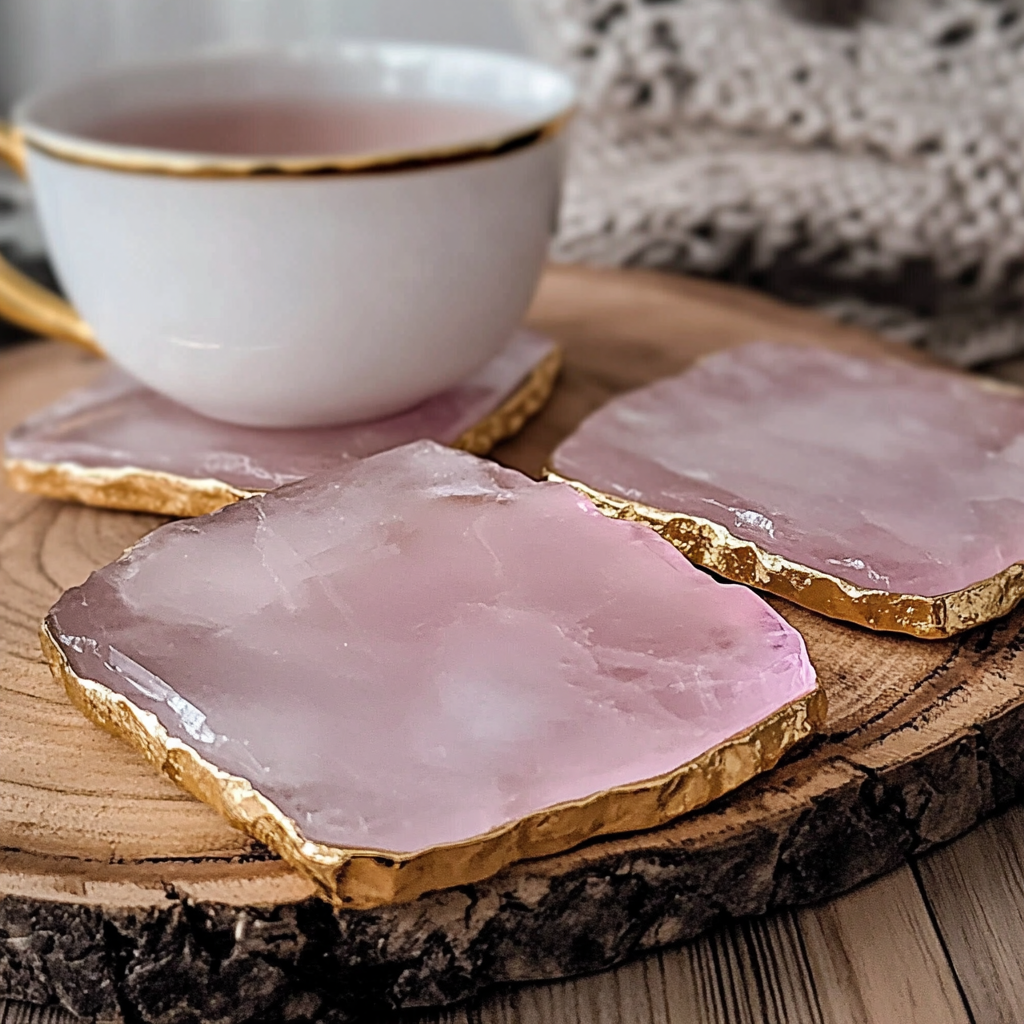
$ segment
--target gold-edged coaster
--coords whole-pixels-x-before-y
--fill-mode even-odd
[[[92,720],[130,743],[157,768],[314,880],[323,896],[341,907],[369,908],[484,879],[515,861],[563,852],[593,837],[652,828],[712,801],[766,769],[823,725],[827,703],[800,634],[751,591],[716,583],[643,528],[596,515],[573,491],[428,442],[419,441],[193,519],[168,523],[60,598],[42,626],[42,651],[73,702]]]
[[[30,417],[6,436],[4,465],[10,485],[20,491],[107,508],[185,517],[205,514],[242,499],[424,437],[481,456],[515,433],[548,402],[561,365],[561,350],[552,340],[521,330],[491,362],[464,383],[404,413],[378,421],[333,428],[270,430],[241,427],[207,419],[161,396],[114,369],[91,385],[76,391]]]
[[[682,374],[615,399],[592,415],[551,457],[548,478],[571,484],[609,517],[646,523],[698,565],[727,579],[761,589],[831,618],[926,639],[944,638],[1006,614],[1024,595],[1024,402],[1021,391],[955,374],[886,359],[862,360],[815,347],[756,343],[705,356]]]

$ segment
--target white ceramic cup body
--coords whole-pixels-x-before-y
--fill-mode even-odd
[[[144,111],[153,106],[259,97],[290,100],[375,97],[469,103],[512,115],[511,137],[560,120],[572,106],[572,88],[563,77],[539,65],[501,54],[419,45],[364,43],[296,48],[203,58],[115,73],[81,87],[31,99],[16,109],[16,122],[27,140],[28,170],[51,258],[65,291],[113,360],[151,387],[207,416],[253,426],[294,427],[357,421],[392,414],[456,383],[495,354],[524,315],[542,268],[559,198],[562,157],[560,136],[544,131],[503,151],[458,156],[460,139],[445,159],[350,172],[191,175],[105,165],[114,157],[161,161],[167,154],[97,143],[76,127],[102,111]],[[203,160],[203,154],[175,154],[175,158]]]

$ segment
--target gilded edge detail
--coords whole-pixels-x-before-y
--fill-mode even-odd
[[[157,514],[185,518],[207,514],[227,505],[263,492],[238,488],[216,479],[190,478],[160,471],[131,467],[84,467],[75,463],[46,463],[27,459],[7,458],[4,463],[9,485],[17,491],[104,508]],[[549,400],[562,363],[562,351],[556,347],[536,365],[513,393],[496,409],[460,436],[451,447],[484,456],[498,443],[516,434]]]
[[[158,471],[133,468],[84,467],[74,463],[45,463],[32,460],[7,458],[4,463],[9,485],[17,491],[104,508],[181,517],[199,516],[260,492],[239,489],[217,480],[188,478]]]
[[[296,823],[243,779],[220,770],[179,739],[170,737],[155,715],[145,711],[103,685],[76,675],[45,622],[41,629],[41,646],[55,677],[62,682],[73,704],[94,722],[129,743],[175,783],[222,814],[230,823],[264,844],[315,883],[321,896],[338,907],[365,909],[412,900],[429,891],[469,884],[489,877],[516,861],[560,853],[592,837],[651,829],[705,805],[775,765],[789,748],[813,734],[824,723],[828,702],[819,684],[809,695],[782,708],[754,727],[728,740],[690,762],[662,776],[610,789],[583,799],[559,804],[466,840],[409,853],[334,847],[306,840]]]
[[[555,138],[567,127],[575,112],[574,106],[541,123],[489,139],[416,151],[326,156],[267,158],[220,157],[117,149],[71,141],[66,142],[33,134],[31,129],[19,131],[21,145],[65,162],[113,171],[175,177],[218,179],[244,178],[349,176],[423,170],[500,157]]]
[[[769,552],[732,534],[724,525],[699,517],[666,511],[602,492],[550,470],[545,475],[550,480],[567,483],[591,500],[600,512],[609,517],[647,524],[682,552],[691,562],[730,580],[763,590],[822,615],[858,624],[873,630],[898,632],[924,639],[943,639],[1008,613],[1024,595],[1024,564],[1016,562],[996,575],[955,592],[936,596],[909,595],[868,589]]]
[[[563,362],[563,355],[560,346],[555,346],[530,372],[515,391],[506,398],[499,407],[474,426],[468,429],[453,443],[451,447],[481,456],[488,454],[497,444],[518,434],[527,421],[537,414],[546,404],[550,398]]]

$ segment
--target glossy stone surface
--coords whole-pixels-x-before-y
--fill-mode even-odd
[[[47,622],[76,674],[124,695],[218,767],[247,779],[297,823],[307,838],[339,846],[408,851],[466,839],[546,807],[668,772],[815,690],[815,677],[800,635],[749,589],[717,583],[644,526],[606,519],[568,486],[537,482],[490,462],[421,441],[195,519],[166,525],[58,601]]]
[[[1024,400],[1016,394],[948,373],[892,361],[866,361],[816,348],[756,343],[707,356],[681,375],[615,399],[590,417],[553,455],[550,466],[561,476],[583,482],[593,489],[665,510],[709,519],[767,551],[865,588],[900,594],[944,595],[989,578],[1024,558]]]
[[[518,333],[497,357],[465,383],[402,414],[381,420],[332,428],[272,430],[243,427],[208,419],[158,394],[119,371],[111,370],[92,385],[78,390],[31,417],[8,435],[5,445],[6,457],[46,464],[69,464],[89,468],[133,468],[161,472],[191,479],[214,479],[247,491],[267,490],[424,437],[449,445],[492,412],[555,347],[551,341],[526,331]]]

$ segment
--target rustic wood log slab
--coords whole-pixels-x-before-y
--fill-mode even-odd
[[[386,1008],[458,1001],[496,983],[579,975],[694,936],[719,920],[828,898],[901,864],[906,857],[956,836],[1024,792],[1024,611],[954,640],[934,642],[870,633],[774,602],[804,636],[831,703],[826,733],[781,766],[701,813],[650,833],[596,841],[561,856],[517,865],[490,881],[368,913],[335,911],[312,895],[310,885],[152,770],[130,749],[82,719],[52,680],[37,648],[37,624],[56,597],[159,523],[159,518],[81,508],[16,494],[0,485],[0,997],[63,1007],[89,1018],[170,1024],[296,1020],[344,1021]],[[824,345],[864,354],[904,352],[861,332],[738,290],[644,273],[556,269],[547,274],[530,321],[565,344],[567,368],[549,408],[495,457],[535,475],[556,443],[608,396],[682,369],[700,353],[757,338]],[[98,363],[56,344],[29,344],[0,356],[0,430],[97,372]]]

